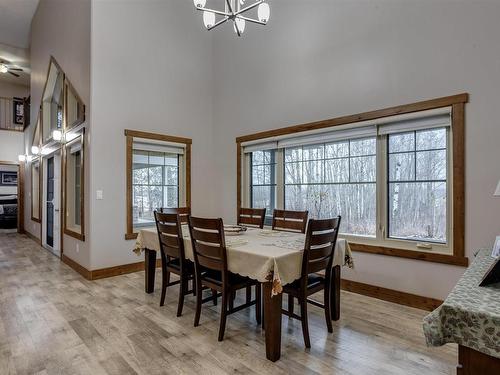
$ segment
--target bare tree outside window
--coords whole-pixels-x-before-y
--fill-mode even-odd
[[[286,148],[284,152],[285,209],[296,210],[308,210],[311,218],[327,218],[342,215],[341,232],[348,234],[371,236],[376,236],[376,137],[348,140],[331,143]]]
[[[133,200],[133,223],[134,227],[153,225],[154,221],[154,211],[162,207],[178,207],[179,173],[178,155],[169,153],[137,150],[133,150],[133,165],[132,178]]]
[[[275,150],[266,150],[264,151],[256,151],[251,153],[251,207],[256,208],[267,208],[266,213],[268,216],[272,216],[272,212],[275,207],[276,185],[275,167],[276,169]]]
[[[443,128],[394,134],[388,136],[388,197],[389,237],[411,240],[417,240],[443,243],[447,243],[447,130]]]

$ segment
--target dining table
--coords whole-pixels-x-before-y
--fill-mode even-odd
[[[277,361],[281,354],[281,331],[282,287],[300,278],[303,252],[306,234],[248,227],[247,230],[237,235],[226,235],[227,262],[229,271],[261,282],[263,287],[263,301],[266,350],[266,358],[272,361]],[[133,251],[140,256],[144,251],[145,261],[145,293],[154,293],[155,271],[157,264],[157,253],[160,249],[158,235],[156,228],[144,228],[139,231]],[[352,256],[349,244],[346,239],[338,238],[335,248],[332,273],[331,304],[332,320],[338,320],[340,316],[340,289],[341,267],[345,266],[350,268],[354,267]],[[186,259],[194,260],[191,240],[188,226],[184,224],[182,228]]]

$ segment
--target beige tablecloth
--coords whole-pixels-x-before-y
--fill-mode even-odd
[[[305,234],[249,228],[246,233],[235,236],[226,236],[226,242],[229,271],[263,282],[273,280],[273,294],[281,293],[283,285],[290,283],[299,278],[301,273],[302,255],[305,239]],[[149,228],[139,231],[134,250],[139,256],[144,249],[159,251],[158,235],[155,228]],[[353,268],[351,251],[348,242],[344,239],[338,239],[333,264]],[[192,246],[187,225],[183,225],[183,234],[186,258],[194,261]]]

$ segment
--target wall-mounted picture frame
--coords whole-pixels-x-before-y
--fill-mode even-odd
[[[17,172],[0,172],[1,174],[0,183],[1,185],[12,186],[16,186],[18,182],[18,177]]]
[[[24,99],[14,97],[12,101],[13,105],[13,123],[17,125],[23,125],[24,123]]]

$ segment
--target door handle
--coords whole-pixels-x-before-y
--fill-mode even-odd
[[[57,209],[54,209],[55,212],[59,212],[61,210]]]

